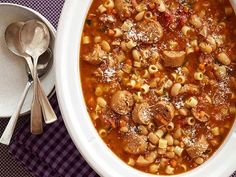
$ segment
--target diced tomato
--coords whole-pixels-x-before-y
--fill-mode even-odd
[[[202,71],[206,70],[205,69],[205,64],[204,63],[200,63],[199,65],[199,69]]]
[[[176,14],[177,19],[175,20],[178,22],[178,26],[180,27],[184,26],[188,19],[188,17],[190,13],[185,11],[184,9],[185,8],[181,6],[177,11]]]
[[[177,161],[174,159],[173,158],[170,162],[171,166],[176,167],[177,165]]]
[[[173,25],[174,19],[174,18],[173,14],[170,13],[172,12],[164,12],[161,14],[161,18],[160,21],[162,25],[162,26],[167,27],[169,27],[172,23]]]
[[[184,26],[187,21],[187,16],[185,15],[181,16],[180,16],[179,20],[177,21],[179,21],[179,25],[180,27]]]
[[[113,36],[115,33],[115,31],[111,29],[108,30],[108,35],[111,36]]]

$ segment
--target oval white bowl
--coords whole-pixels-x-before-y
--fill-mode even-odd
[[[86,160],[91,166],[100,176],[109,177],[151,177],[158,176],[141,172],[130,167],[118,158],[104,143],[98,135],[87,112],[83,96],[79,72],[80,72],[79,65],[79,57],[80,41],[85,19],[92,0],[71,0],[66,1],[60,21],[58,31],[55,50],[56,66],[56,89],[59,103],[66,126],[76,146]],[[236,149],[236,135],[232,128],[231,132],[219,150],[205,163],[201,166],[189,172],[178,175],[174,175],[174,177],[228,177],[236,168],[236,152],[233,151]]]

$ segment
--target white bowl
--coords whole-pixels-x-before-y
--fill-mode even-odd
[[[0,13],[1,11],[0,20],[0,81],[0,117],[10,117],[15,110],[17,105],[25,86],[28,79],[25,68],[25,62],[23,58],[17,56],[10,51],[7,46],[5,42],[5,36],[4,38],[5,31],[8,25],[14,22],[21,21],[25,21],[33,19],[37,19],[45,23],[48,27],[50,31],[51,37],[50,48],[54,48],[54,43],[56,32],[54,27],[50,23],[47,19],[37,12],[29,8],[22,6],[14,4],[4,3],[0,3]],[[54,67],[52,67],[45,76],[41,79],[43,88],[47,96],[50,94],[54,88],[55,83],[54,74]],[[30,111],[33,94],[33,92],[31,88],[22,107],[21,115],[28,113]]]
[[[79,57],[80,41],[85,19],[92,0],[71,0],[66,2],[60,21],[56,43],[55,53],[56,57],[56,88],[60,106],[66,126],[76,146],[86,160],[99,175],[106,177],[145,177],[158,176],[141,172],[130,167],[118,158],[104,143],[98,135],[87,112],[81,86],[79,63]],[[227,177],[236,170],[236,135],[232,128],[232,130],[225,142],[217,152],[205,163],[199,167],[189,172],[173,176],[184,177]]]

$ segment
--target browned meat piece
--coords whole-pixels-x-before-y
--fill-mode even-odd
[[[103,108],[101,111],[101,113],[99,113],[99,117],[103,126],[104,127],[108,129],[110,128],[114,128],[118,127],[119,123],[119,115],[117,114],[109,108]]]
[[[201,91],[199,91],[199,87],[196,85],[190,84],[186,84],[181,88],[180,93],[181,94],[187,93],[190,94],[197,94]]]
[[[131,113],[132,107],[134,103],[133,97],[131,93],[127,91],[117,91],[112,97],[111,102],[111,106],[112,110],[121,115],[125,115],[129,113],[130,111]]]
[[[164,56],[163,61],[164,59],[164,65],[167,67],[179,67],[183,65],[185,61],[186,52],[184,51],[165,51],[163,52]]]
[[[162,38],[163,34],[163,29],[159,22],[152,20],[144,20],[142,21],[137,23],[137,31],[140,35],[139,39],[138,37],[139,42],[145,43],[148,44],[156,43],[157,42]]]
[[[205,136],[203,134],[200,138],[200,139],[197,140],[196,143],[187,149],[187,152],[191,158],[195,158],[200,156],[207,150],[209,145],[207,141]]]
[[[150,108],[149,104],[146,102],[142,103],[136,103],[132,113],[132,117],[134,122],[136,123],[143,124],[147,125],[150,121],[152,117],[151,115]]]
[[[210,117],[207,113],[203,111],[199,111],[198,108],[199,107],[195,107],[191,109],[193,110],[191,111],[193,115],[198,121],[203,122],[207,122],[208,121]]]
[[[115,0],[115,7],[118,13],[121,17],[129,17],[131,14],[132,9],[132,5],[131,0]]]
[[[103,50],[102,49],[100,45],[96,44],[94,47],[94,50],[90,53],[89,54],[84,56],[83,59],[84,60],[88,62],[89,63],[96,65],[100,64],[103,60],[107,58],[107,53]]]
[[[214,55],[207,55],[202,53],[199,58],[199,62],[204,64],[211,65],[215,60],[213,56]]]
[[[138,134],[134,132],[130,132],[128,133],[124,136],[123,143],[124,143],[123,146],[125,151],[131,154],[141,154],[145,153],[145,150],[146,152],[148,146],[147,139],[146,137],[142,135],[138,135]]]
[[[158,112],[162,117],[168,121],[171,121],[174,117],[175,110],[173,105],[172,104],[172,103],[165,101],[159,101],[156,106],[156,108]]]

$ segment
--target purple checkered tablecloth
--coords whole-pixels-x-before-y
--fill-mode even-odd
[[[31,134],[29,130],[29,124],[27,123],[20,129],[16,136],[14,141],[10,146],[10,151],[15,158],[19,161],[30,171],[37,177],[94,177],[98,176],[89,166],[79,153],[74,145],[71,140],[62,120],[58,104],[55,96],[51,99],[51,103],[59,119],[58,121],[51,125],[44,126],[44,133],[40,136],[36,136]]]
[[[20,123],[21,128],[18,130],[14,139],[9,148],[10,154],[34,176],[39,177],[98,177],[98,175],[93,171],[80,154],[71,140],[63,122],[56,97],[56,94],[50,100],[59,120],[53,124],[44,126],[44,134],[39,136],[32,135],[29,131],[29,123],[27,120],[24,124],[21,118]],[[30,7],[36,10],[42,14],[56,27],[64,1],[65,0],[0,0],[0,3],[14,3]],[[0,167],[0,177],[29,177],[32,176],[16,165],[18,164],[5,154],[7,148],[0,145],[0,156],[1,160]],[[0,125],[0,133],[8,122],[5,120],[1,120]],[[230,177],[236,177],[236,173],[235,173]],[[7,164],[2,165],[2,162]]]

